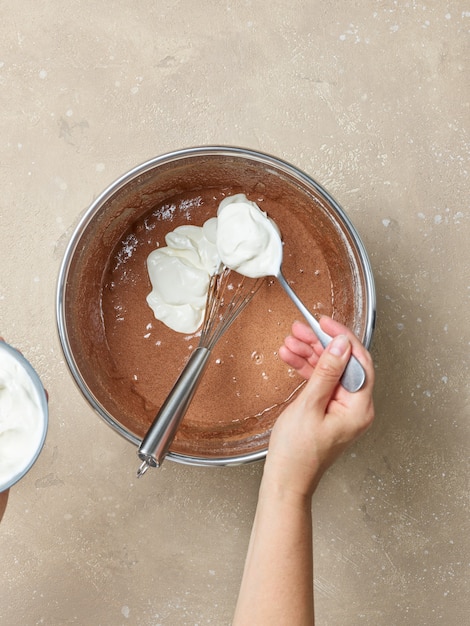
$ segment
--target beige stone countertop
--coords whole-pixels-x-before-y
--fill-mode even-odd
[[[470,611],[469,580],[469,230],[469,51],[470,5],[462,0],[365,0],[361,2],[274,0],[270,2],[193,0],[158,1],[27,0],[3,4],[0,26],[0,222],[1,228],[0,333],[34,364],[50,394],[50,426],[45,448],[32,470],[12,489],[0,530],[0,625],[166,626],[227,625],[231,622],[257,497],[262,463],[229,468],[196,468],[167,461],[160,470],[136,482],[136,449],[100,420],[84,400],[67,369],[56,332],[55,299],[57,275],[67,242],[86,207],[117,177],[147,159],[179,148],[209,144],[236,145],[263,151],[291,162],[320,182],[343,207],[364,240],[374,270],[377,292],[377,326],[372,349],[377,369],[376,401],[377,417],[372,429],[327,473],[314,499],[316,621],[322,626],[448,626],[465,623]]]

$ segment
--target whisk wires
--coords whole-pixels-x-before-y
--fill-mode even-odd
[[[204,318],[199,345],[207,347],[210,351],[223,334],[231,325],[257,292],[264,280],[263,278],[251,279],[233,272],[226,266],[221,271],[211,276],[207,297]]]

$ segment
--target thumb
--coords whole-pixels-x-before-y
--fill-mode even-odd
[[[322,353],[308,382],[306,389],[310,402],[318,408],[325,410],[340,380],[346,366],[348,362],[352,347],[348,338],[344,335],[336,335]]]

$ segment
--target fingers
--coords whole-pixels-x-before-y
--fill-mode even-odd
[[[312,346],[319,342],[317,337],[313,330],[306,323],[299,321],[295,321],[292,325],[292,335],[298,339],[302,342],[306,343]]]
[[[359,348],[363,348],[362,344],[360,341],[351,330],[336,320],[326,316],[322,316],[319,321],[321,328],[331,336],[333,337],[339,334],[343,334],[347,336],[351,342],[354,349],[358,350]]]
[[[279,356],[285,363],[296,370],[305,379],[309,378],[323,349],[317,337],[311,328],[303,322],[294,322],[292,326],[292,334],[285,338],[284,343],[279,350]]]
[[[289,351],[298,356],[305,359],[309,359],[316,354],[311,344],[305,342],[298,339],[294,336],[290,335],[284,340],[284,344]]]
[[[366,375],[366,380],[364,385],[358,392],[352,393],[347,392],[343,387],[339,386],[338,387],[336,396],[342,406],[342,411],[345,411],[348,416],[347,425],[338,413],[336,417],[342,424],[344,428],[346,425],[352,440],[367,430],[373,422],[375,413],[372,394],[374,385],[375,373],[372,358],[369,352],[352,332],[340,323],[327,317],[321,317],[320,322],[322,329],[330,335],[334,336],[338,333],[342,333],[346,335],[351,343],[352,352],[364,368]]]
[[[305,323],[298,321],[292,324],[292,334],[287,337],[279,351],[280,358],[288,365],[293,368],[302,376],[308,380],[311,376],[319,358],[323,352],[323,348],[313,330]],[[366,382],[363,388],[371,389],[374,381],[374,371],[371,358],[369,353],[352,331],[337,321],[323,315],[320,319],[320,324],[323,330],[333,337],[340,335],[345,335],[351,344],[352,354],[360,361],[366,372]]]
[[[310,404],[312,408],[318,409],[321,413],[324,413],[339,383],[352,351],[352,344],[348,337],[344,334],[340,334],[333,338],[321,355],[305,389],[307,400]]]
[[[313,366],[304,358],[292,352],[284,345],[279,348],[279,355],[282,360],[289,366],[296,370],[298,374],[308,381],[313,371]]]
[[[279,356],[285,363],[296,370],[300,375],[306,379],[309,378],[318,359],[318,356],[311,345],[302,341],[291,335],[284,340],[284,344],[279,350]]]
[[[342,334],[346,335],[351,343],[352,348],[352,352],[364,368],[366,372],[366,382],[363,388],[371,389],[373,387],[374,379],[374,371],[372,359],[370,354],[353,332],[342,324],[325,315],[320,318],[320,325],[324,331],[334,337],[339,334]]]

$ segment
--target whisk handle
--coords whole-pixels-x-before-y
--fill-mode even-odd
[[[192,399],[207,364],[210,351],[207,347],[198,346],[192,353],[187,363],[147,432],[138,450],[138,456],[143,462],[138,472],[139,477],[150,467],[160,467],[166,455]]]

